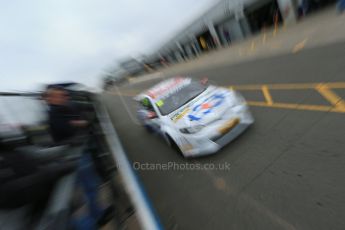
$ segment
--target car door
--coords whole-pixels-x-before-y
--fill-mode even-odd
[[[161,124],[157,110],[154,107],[149,98],[145,98],[140,101],[140,103],[142,108],[139,112],[140,119],[145,126],[152,131],[159,133],[161,132]]]

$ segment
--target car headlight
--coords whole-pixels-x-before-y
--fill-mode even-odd
[[[191,134],[199,132],[203,127],[204,129],[204,125],[197,125],[193,126],[179,129],[181,130],[179,131],[186,134]]]

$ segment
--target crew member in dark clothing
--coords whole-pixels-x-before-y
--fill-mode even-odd
[[[41,158],[34,154],[36,153],[26,152],[25,148],[18,150],[13,146],[4,144],[0,139],[0,208],[16,208],[28,204],[37,204],[37,206],[43,205],[54,186],[56,181],[63,176],[75,170],[77,166],[76,162],[69,161],[65,161],[58,156],[51,158],[42,156]],[[50,98],[52,97],[45,97],[53,102],[50,107],[51,125],[54,131],[54,140],[60,141],[73,135],[73,130],[71,126],[65,124],[68,124],[67,115],[72,113],[68,112],[67,107],[61,107],[57,105],[61,104],[65,99],[62,97],[64,92],[55,90],[51,92],[61,96]],[[56,116],[57,113],[51,111],[60,111],[60,114],[64,114],[67,116]]]
[[[88,122],[80,118],[80,116],[69,103],[69,97],[68,92],[64,89],[57,86],[52,87],[48,88],[45,95],[45,99],[49,107],[48,110],[50,132],[54,141],[57,143],[68,140],[73,137],[76,133],[78,128],[82,128],[87,126]]]
[[[70,104],[69,97],[67,90],[58,86],[52,86],[47,89],[45,96],[45,99],[49,107],[48,110],[50,132],[56,144],[64,143],[69,141],[78,134],[79,131],[88,126],[88,122],[82,119],[78,111]],[[79,161],[77,177],[77,183],[83,188],[85,196],[85,200],[88,206],[89,212],[87,216],[78,218],[74,220],[73,225],[75,229],[88,229],[92,230],[97,229],[97,225],[103,225],[113,216],[113,207],[103,208],[100,205],[97,200],[99,185],[101,184],[101,180],[95,168],[90,151],[86,147]]]

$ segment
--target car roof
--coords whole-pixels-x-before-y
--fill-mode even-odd
[[[145,91],[133,98],[138,101],[139,101],[147,97],[151,99],[154,102],[159,100],[164,97],[165,97],[174,92],[185,85],[187,85],[191,83],[192,79],[188,77],[184,77],[178,76],[176,77],[170,78],[166,80],[162,81]]]

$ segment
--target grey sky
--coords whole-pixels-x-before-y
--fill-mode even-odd
[[[130,55],[135,56],[147,53],[163,43],[177,31],[218,0],[68,0],[12,0],[10,1],[1,1],[0,16],[0,69],[1,83],[0,90],[20,90],[37,89],[39,84],[58,81],[71,80],[81,82],[91,86],[99,85],[99,77],[103,70],[120,58]]]

